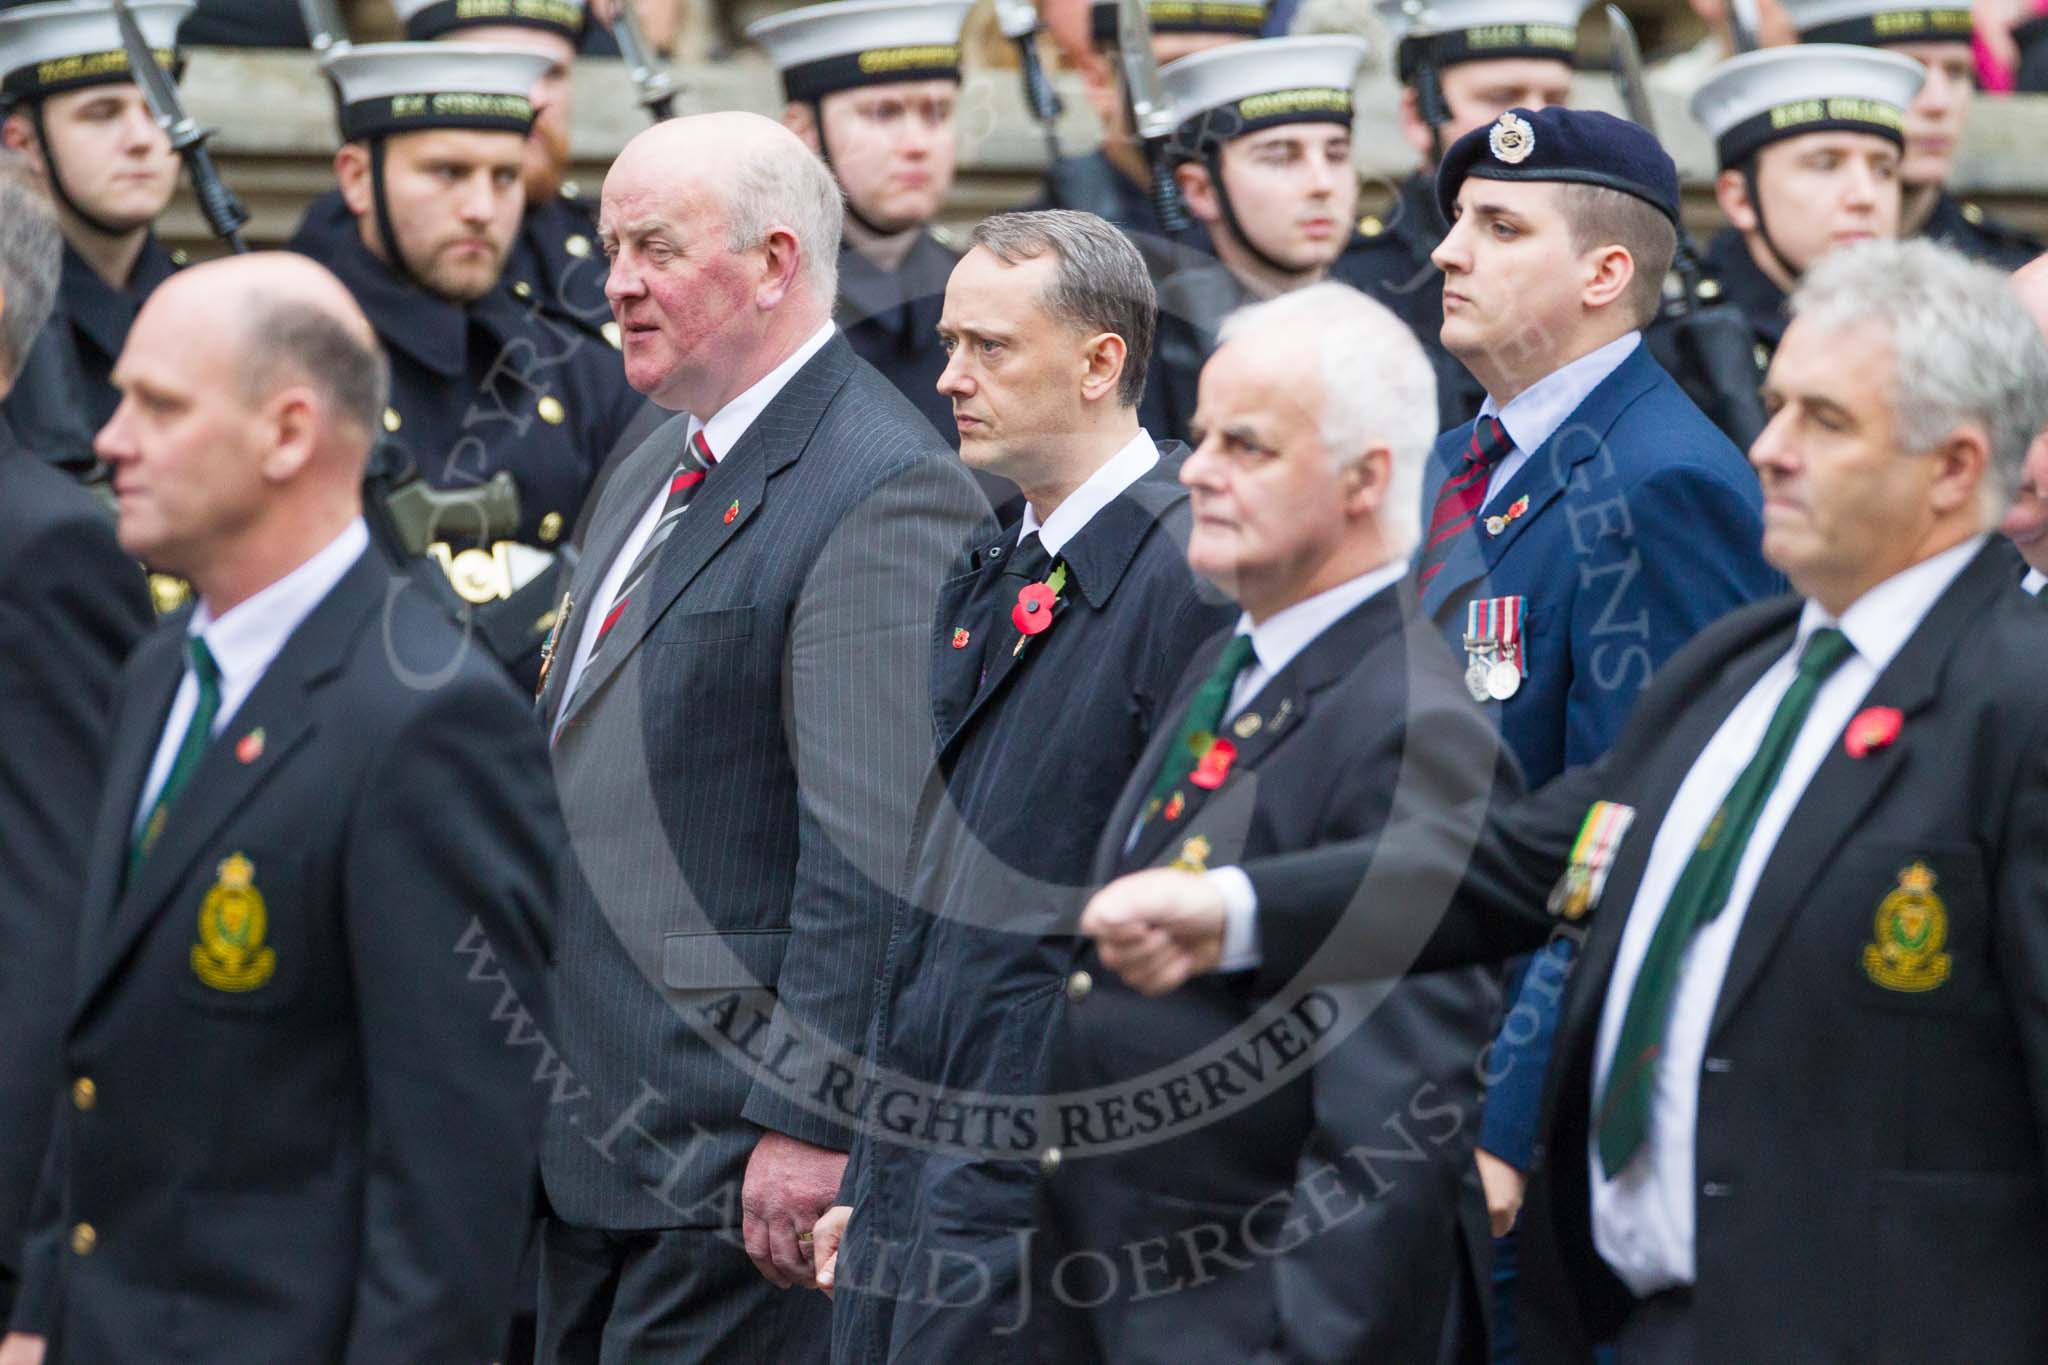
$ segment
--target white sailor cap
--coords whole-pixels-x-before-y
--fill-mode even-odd
[[[401,132],[440,128],[527,133],[534,116],[528,92],[551,64],[544,55],[514,48],[457,42],[397,42],[335,48],[321,61],[321,69],[336,84],[343,140],[354,141]]]
[[[33,99],[81,86],[132,82],[128,56],[113,9],[107,0],[64,0],[0,10],[0,100]],[[192,0],[131,0],[128,8],[160,65],[175,75],[180,67],[176,47],[177,30],[194,8]]]
[[[1971,5],[1950,0],[1946,5],[1908,6],[1893,0],[1780,0],[1802,43],[1839,43],[1870,46],[1925,42],[1972,42],[1973,32]]]
[[[1155,36],[1166,34],[1213,34],[1254,39],[1264,31],[1268,10],[1267,0],[1146,0],[1147,19]],[[1091,34],[1096,44],[1115,46],[1118,36],[1118,6],[1115,0],[1095,0],[1090,9]]]
[[[1577,49],[1577,29],[1586,0],[1375,0],[1375,10],[1397,46],[1397,64],[1402,81],[1410,81],[1425,63],[1437,69],[1462,62],[1508,58],[1547,58],[1572,63]]]
[[[1307,122],[1351,124],[1353,113],[1353,91],[1358,71],[1369,50],[1365,39],[1354,35],[1319,35],[1262,39],[1205,50],[1166,64],[1160,72],[1164,94],[1178,124],[1173,151],[1191,160],[1234,138],[1280,124]]]
[[[828,94],[865,85],[918,80],[960,78],[960,35],[973,0],[840,0],[836,3],[811,5],[756,21],[745,30],[748,37],[765,48],[781,76],[787,100],[813,103]]]
[[[1876,134],[1903,146],[1904,113],[1924,82],[1926,73],[1921,64],[1903,55],[1843,44],[1801,44],[1757,50],[1736,56],[1711,69],[1689,102],[1692,116],[1714,140],[1721,168],[1741,165],[1765,145],[1787,138],[1820,131],[1852,131]]]
[[[425,41],[473,27],[506,25],[535,28],[557,33],[575,41],[580,40],[586,17],[586,0],[391,0],[408,39]]]

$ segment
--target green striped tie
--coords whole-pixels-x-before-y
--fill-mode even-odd
[[[1822,684],[1855,651],[1846,636],[1832,627],[1816,631],[1803,648],[1794,680],[1777,707],[1756,752],[1732,786],[1681,873],[1652,936],[1627,1004],[1605,1092],[1596,1111],[1596,1141],[1603,1171],[1610,1180],[1628,1165],[1648,1137],[1654,1083],[1685,952],[1696,930],[1718,916],[1725,907],[1742,854]]]
[[[189,782],[204,753],[220,703],[219,671],[213,656],[201,637],[192,634],[186,640],[190,668],[198,683],[198,701],[170,769],[133,844],[127,873],[131,879],[159,840],[172,803]]]

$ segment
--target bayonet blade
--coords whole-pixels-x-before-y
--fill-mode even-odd
[[[1145,0],[1118,0],[1118,56],[1131,106],[1134,134],[1150,143],[1167,138],[1174,130],[1173,114],[1166,100],[1153,49],[1153,37]]]
[[[1657,132],[1644,75],[1639,44],[1631,22],[1615,4],[1604,6],[1609,28],[1613,73],[1630,119],[1656,137]]]
[[[1729,0],[1728,9],[1731,43],[1737,54],[1755,51],[1760,45],[1760,8],[1756,0]]]
[[[350,43],[346,28],[332,0],[298,0],[298,6],[304,26],[307,30],[311,50],[318,56],[325,56],[330,50],[347,47]]]
[[[1038,12],[1031,0],[995,0],[995,8],[1001,30],[1005,36],[1013,40],[1022,40],[1031,37],[1040,27]]]
[[[184,112],[173,83],[160,64],[124,0],[112,0],[112,9],[123,40],[132,74],[153,116],[179,151],[202,135]]]
[[[637,12],[637,0],[620,0],[613,31],[630,78],[638,93],[639,101],[658,121],[672,116],[675,91],[673,77],[667,65],[657,60],[641,28]]]

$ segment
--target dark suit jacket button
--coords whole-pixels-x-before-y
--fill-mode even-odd
[[[71,1091],[72,1098],[75,1108],[81,1111],[91,1110],[96,1102],[96,1084],[90,1077],[79,1077],[74,1081]]]
[[[83,1257],[91,1254],[97,1245],[97,1232],[90,1223],[81,1222],[74,1225],[70,1233],[69,1244],[74,1254]]]
[[[1086,999],[1093,989],[1092,977],[1086,970],[1073,972],[1066,984],[1066,993],[1070,1001],[1078,1003]]]
[[[1717,1181],[1707,1181],[1702,1186],[1701,1191],[1703,1196],[1709,1198],[1726,1198],[1733,1194],[1733,1186],[1729,1183]]]
[[[1732,1060],[1722,1057],[1707,1057],[1703,1064],[1705,1072],[1719,1074],[1726,1074],[1733,1071]]]

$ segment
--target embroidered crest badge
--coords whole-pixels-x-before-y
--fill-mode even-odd
[[[1872,942],[1863,949],[1862,966],[1872,982],[1886,989],[1906,993],[1925,993],[1947,982],[1952,970],[1952,957],[1943,950],[1947,937],[1946,906],[1934,892],[1937,876],[1922,862],[1917,861],[1899,873],[1898,886],[1885,897],[1876,913]]]
[[[274,975],[277,954],[263,942],[267,935],[267,911],[263,897],[253,884],[254,863],[238,852],[218,863],[218,881],[204,898],[198,917],[198,942],[189,950],[193,973],[207,986],[228,993],[245,993],[265,985]]]

